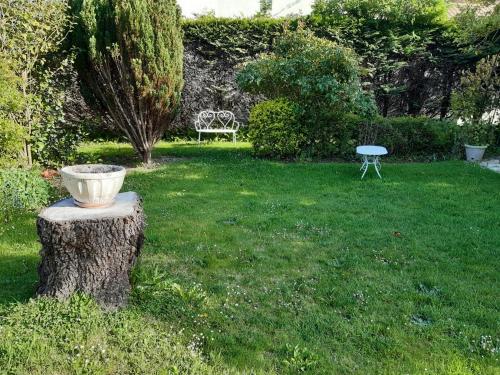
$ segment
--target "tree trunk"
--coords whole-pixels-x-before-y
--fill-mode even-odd
[[[444,80],[443,88],[442,97],[440,108],[440,118],[441,120],[445,118],[449,111],[451,103],[451,95],[453,87],[453,81],[454,67],[447,69]]]
[[[140,154],[141,157],[144,164],[148,164],[148,165],[152,163],[152,149],[151,147],[147,147],[141,151]]]
[[[141,200],[136,193],[120,193],[111,207],[99,209],[87,209],[74,206],[72,199],[63,200],[44,210],[38,217],[37,227],[42,246],[41,255],[42,259],[38,270],[40,281],[37,291],[38,295],[52,296],[62,300],[68,298],[73,292],[80,292],[93,296],[100,305],[109,311],[126,305],[131,288],[129,274],[140,252],[143,242],[144,217]]]

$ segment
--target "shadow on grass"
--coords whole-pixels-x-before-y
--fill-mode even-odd
[[[39,259],[38,255],[0,255],[0,305],[5,305],[16,302],[25,302],[30,298],[34,296],[36,285],[38,281],[37,270]]]
[[[199,144],[195,142],[177,142],[173,143],[159,142],[155,147],[152,154],[154,161],[165,157],[188,158],[196,157],[213,160],[216,159],[236,159],[244,157],[251,157],[251,149],[249,143],[213,142],[206,142]],[[141,161],[134,151],[131,145],[120,143],[107,142],[96,144],[94,143],[81,146],[79,152],[79,158],[80,162],[100,162],[117,163],[127,165],[139,165]]]

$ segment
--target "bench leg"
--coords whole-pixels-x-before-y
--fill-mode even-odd
[[[233,143],[236,143],[236,133],[233,133]]]
[[[198,132],[198,144],[200,144],[201,140],[201,132]]]

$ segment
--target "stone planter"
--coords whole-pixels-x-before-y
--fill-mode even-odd
[[[63,184],[73,197],[75,204],[81,207],[86,208],[106,207],[111,205],[122,187],[126,172],[125,168],[120,166],[96,164],[92,165],[78,165],[65,167],[61,169]]]
[[[469,161],[474,162],[478,162],[482,160],[484,154],[486,149],[489,146],[478,146],[465,144],[466,156],[466,160]]]

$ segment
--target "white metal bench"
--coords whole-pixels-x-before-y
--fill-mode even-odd
[[[236,142],[236,134],[239,128],[240,124],[235,118],[235,115],[230,111],[222,110],[224,111],[218,111],[206,110],[199,113],[195,122],[195,127],[198,134],[198,143],[201,143],[201,133],[225,133],[232,134],[233,142]]]

